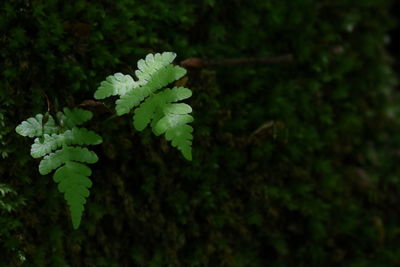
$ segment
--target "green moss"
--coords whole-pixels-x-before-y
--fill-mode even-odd
[[[0,177],[27,201],[1,222],[0,263],[6,266],[16,266],[23,261],[39,266],[298,266],[399,266],[399,184],[400,170],[398,166],[399,132],[398,96],[393,89],[395,83],[385,51],[384,39],[393,23],[388,13],[391,1],[374,0],[352,1],[277,0],[175,1],[84,1],[64,2],[55,0],[21,1],[4,0],[0,5],[0,55],[2,69],[0,75],[0,136],[2,159]],[[93,169],[96,178],[87,209],[87,217],[77,232],[70,231],[62,198],[50,180],[37,174],[35,163],[29,161],[28,145],[20,140],[13,131],[17,123],[29,115],[47,112],[46,94],[50,101],[52,115],[63,106],[74,107],[91,97],[102,79],[110,73],[121,72],[133,75],[134,63],[145,54],[173,50],[183,59],[195,56],[216,59],[234,57],[273,56],[291,53],[296,60],[292,63],[272,65],[247,65],[189,72],[188,86],[194,90],[190,101],[196,120],[194,124],[193,163],[182,161],[178,152],[145,131],[141,133],[131,130],[130,121],[113,117],[104,106],[90,107],[95,115],[89,127],[104,136],[104,143],[96,150],[101,160]],[[3,227],[15,222],[18,227]]]

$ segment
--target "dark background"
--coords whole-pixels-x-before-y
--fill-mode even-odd
[[[400,48],[399,50],[400,44],[400,19],[398,13],[399,15],[400,7],[400,2],[396,1],[393,2],[391,9],[391,15],[395,21],[394,25],[389,32],[390,40],[390,42],[388,46],[388,49],[391,55],[394,59],[392,66],[396,71],[396,73],[399,73],[400,69],[399,58],[400,60]]]
[[[400,260],[400,128],[397,78],[399,70],[399,37],[398,4],[388,0],[258,0],[144,1],[122,0],[116,1],[3,0],[0,4],[0,266],[352,266],[400,266]],[[193,162],[188,162],[168,143],[147,131],[140,133],[133,129],[129,116],[113,118],[109,110],[99,107],[87,107],[96,114],[86,126],[104,136],[103,144],[93,148],[101,160],[91,168],[93,185],[80,229],[73,231],[67,207],[50,175],[42,176],[37,172],[38,162],[29,156],[30,140],[18,136],[13,129],[24,119],[47,110],[46,96],[50,99],[52,115],[66,106],[75,107],[92,96],[100,82],[115,71],[133,75],[138,60],[149,52],[175,51],[178,55],[176,63],[191,56],[215,60],[240,57],[270,57],[291,54],[294,60],[289,63],[210,67],[189,70],[187,86],[193,90],[193,97],[188,101],[194,110]],[[113,108],[112,100],[104,103]]]

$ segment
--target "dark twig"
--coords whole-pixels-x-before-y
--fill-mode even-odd
[[[50,112],[51,108],[51,103],[48,96],[47,95],[42,89],[41,91],[42,93],[46,99],[47,105],[47,112]]]
[[[111,113],[114,113],[107,105],[102,102],[89,99],[87,100],[85,100],[77,106],[84,107],[103,107],[108,111]]]
[[[229,66],[247,64],[270,64],[289,63],[294,61],[293,56],[294,55],[288,54],[280,56],[272,57],[259,57],[239,58],[235,58],[216,60],[211,60],[199,58],[189,58],[181,61],[180,65],[184,67],[191,68],[199,68],[219,66]]]

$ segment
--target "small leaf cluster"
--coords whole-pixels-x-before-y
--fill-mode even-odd
[[[53,178],[58,185],[59,192],[64,193],[65,199],[70,209],[73,226],[75,229],[79,227],[86,199],[89,195],[89,189],[92,184],[91,180],[88,178],[91,174],[91,169],[86,165],[98,162],[98,156],[84,146],[95,145],[102,143],[102,138],[94,132],[78,126],[91,119],[93,114],[89,111],[77,108],[73,109],[65,108],[56,114],[57,121],[49,114],[39,114],[24,121],[16,127],[16,132],[23,136],[34,138],[34,142],[31,147],[31,156],[34,158],[44,158],[40,161],[39,168],[39,172],[43,175],[48,174],[55,170]]]
[[[188,98],[193,94],[188,88],[182,87],[165,88],[166,86],[183,77],[186,73],[186,69],[171,64],[177,54],[170,52],[163,52],[165,53],[148,54],[145,58],[138,61],[135,73],[137,80],[134,80],[132,76],[119,73],[109,76],[100,85],[94,95],[95,99],[103,99],[112,96],[116,96],[120,97],[116,101],[116,109],[117,115],[122,115],[128,113],[135,107],[133,118],[133,125],[137,131],[143,131],[149,124],[154,134],[158,136],[164,134],[167,140],[172,142],[172,146],[176,147],[186,159],[192,160],[192,151],[191,153],[193,134],[192,136],[193,129],[188,123],[192,122],[193,118],[190,114],[193,109],[186,103],[175,103]]]

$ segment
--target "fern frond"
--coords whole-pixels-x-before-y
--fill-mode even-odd
[[[116,110],[118,115],[122,115],[127,113],[134,107],[140,104],[141,100],[142,101],[151,94],[162,88],[166,86],[172,82],[181,78],[186,74],[186,70],[178,66],[169,65],[162,68],[155,72],[151,79],[148,83],[141,87],[136,88],[122,96],[119,100],[116,101]]]
[[[146,99],[139,107],[135,110],[133,118],[133,124],[135,128],[139,131],[141,131],[146,128],[149,123],[154,119],[156,114],[157,102],[160,101],[160,100],[157,94],[155,94]]]
[[[91,170],[86,165],[79,163],[70,161],[56,171],[54,175],[54,182],[59,183],[58,188],[61,193],[64,193],[64,197],[67,202],[68,206],[70,207],[71,217],[74,229],[78,228],[80,224],[86,198],[89,196],[89,192],[88,188],[92,187],[92,181],[88,178],[91,174]]]
[[[85,110],[77,108],[72,109],[72,110],[68,108],[64,108],[62,112],[58,112],[57,114],[57,118],[59,122],[59,123],[62,127],[71,128],[78,126],[91,119],[93,115],[92,112]]]
[[[187,124],[193,121],[193,117],[187,114],[192,112],[192,108],[188,105],[183,103],[170,103],[185,99],[191,96],[191,92],[189,89],[182,87],[173,87],[175,88],[165,90],[146,99],[135,111],[133,118],[133,124],[136,130],[142,131],[150,123],[151,123],[153,131],[156,135],[160,135],[164,133],[168,141],[172,141],[172,145],[178,148],[187,159],[191,161],[191,148],[193,128]]]
[[[16,132],[21,135],[23,136],[27,136],[32,138],[35,137],[39,137],[43,135],[44,134],[49,134],[56,133],[59,131],[59,127],[56,125],[54,120],[52,116],[48,114],[47,113],[44,117],[42,114],[38,114],[34,117],[29,118],[25,121],[24,121],[16,127]],[[47,120],[44,124],[43,120],[47,118]]]
[[[96,145],[102,143],[102,138],[94,132],[83,128],[77,128],[75,127],[70,130],[66,130],[63,134],[44,135],[43,138],[36,138],[31,148],[31,156],[34,158],[38,158],[50,153],[58,148],[62,146],[71,145]]]
[[[63,193],[66,200],[70,208],[73,226],[75,229],[79,226],[86,201],[89,194],[88,189],[92,184],[88,177],[91,175],[91,170],[84,163],[90,164],[97,162],[98,158],[95,153],[81,146],[100,144],[103,139],[95,133],[84,128],[76,128],[81,124],[92,118],[92,112],[76,108],[72,109],[65,108],[62,112],[57,112],[58,126],[49,114],[47,122],[43,125],[43,115],[39,114],[34,118],[30,118],[22,123],[16,128],[16,132],[24,136],[36,137],[31,148],[31,155],[35,158],[44,157],[39,164],[39,172],[43,175],[47,174],[55,170],[54,179],[59,185],[59,191]]]
[[[116,73],[116,74],[108,76],[105,81],[101,82],[100,86],[99,87],[96,91],[94,95],[95,99],[103,99],[112,96],[119,95],[123,95],[134,88],[138,87],[139,83],[135,82],[131,76],[129,75],[125,75],[121,73]]]
[[[171,89],[168,88],[158,94],[154,94],[149,97],[135,110],[133,118],[133,124],[136,130],[141,131],[146,128],[146,127],[152,120],[156,122],[163,117],[165,112],[168,112],[168,106],[166,106],[166,103],[174,102],[182,100],[191,97],[192,93],[189,89],[182,87],[175,87]],[[177,104],[182,105],[187,108],[187,113],[191,113],[191,107],[186,104]],[[166,111],[161,110],[161,113],[159,108],[166,108]]]
[[[142,85],[146,84],[148,81],[152,79],[153,74],[160,69],[172,63],[176,56],[176,54],[171,52],[163,52],[165,53],[148,54],[145,59],[143,59],[139,60],[137,64],[138,70],[135,71],[135,75],[139,80],[139,84]]]
[[[166,102],[175,102],[183,100],[191,97],[192,96],[192,92],[190,89],[183,87],[175,87],[171,89],[168,88],[163,91],[164,96],[163,97],[165,98]]]
[[[172,142],[172,146],[177,147],[186,159],[191,160],[192,156],[191,149],[193,137],[192,132],[193,132],[193,128],[187,124],[194,120],[192,116],[187,114],[192,112],[192,108],[188,105],[183,103],[173,104],[171,103],[187,99],[193,94],[189,89],[182,87],[175,87],[164,91],[163,92],[164,105],[160,106],[164,115],[153,126],[153,131],[156,135],[160,135],[164,133],[167,140]]]
[[[159,120],[154,126],[153,131],[156,135],[160,135],[164,133],[167,140],[172,142],[172,146],[177,147],[181,151],[183,155],[186,159],[191,160],[192,158],[191,151],[191,147],[193,136],[192,137],[193,128],[186,124],[193,121],[193,117],[191,115],[183,114],[166,113],[164,117]]]
[[[192,112],[192,108],[188,105],[183,103],[173,103],[190,97],[192,93],[189,89],[182,87],[175,87],[171,89],[165,89],[160,92],[156,92],[182,77],[186,74],[186,69],[171,64],[176,56],[176,53],[166,52],[159,54],[148,54],[145,59],[138,60],[138,69],[134,72],[138,80],[135,85],[127,89],[125,84],[112,83],[113,79],[109,77],[103,82],[95,93],[95,98],[111,96],[119,94],[119,98],[116,102],[116,109],[117,115],[122,115],[128,113],[134,108],[140,106],[134,111],[133,124],[136,130],[142,131],[150,124],[153,131],[157,136],[165,133],[167,140],[172,141],[172,145],[178,148],[187,159],[191,160],[191,149],[193,128],[187,124],[193,121],[193,117],[187,114]],[[125,93],[120,94],[120,89]],[[118,74],[120,78],[124,75]],[[131,81],[134,80],[129,76]]]
[[[178,115],[183,114],[187,114],[192,112],[192,108],[187,104],[183,103],[178,103],[180,104],[171,104],[165,105],[163,110],[165,114],[176,114]]]
[[[43,175],[45,175],[56,169],[67,162],[71,161],[75,161],[92,164],[98,161],[98,157],[94,152],[87,149],[88,148],[76,147],[65,147],[61,149],[44,157],[39,165],[39,172]]]

